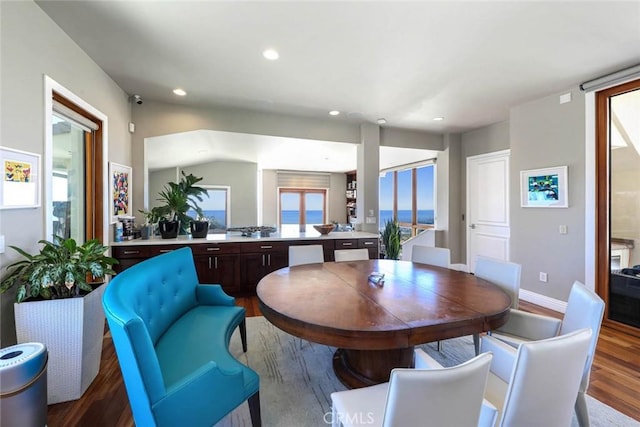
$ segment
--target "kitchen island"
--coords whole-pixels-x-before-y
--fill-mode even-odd
[[[220,284],[227,293],[238,296],[255,295],[256,287],[261,278],[273,271],[288,266],[288,246],[318,244],[323,246],[325,261],[333,261],[335,249],[345,249],[368,248],[371,260],[379,257],[379,237],[377,233],[357,232],[331,232],[326,236],[314,231],[305,233],[288,232],[284,233],[272,233],[267,237],[261,237],[259,233],[249,236],[243,236],[239,233],[210,234],[205,238],[194,239],[188,236],[180,236],[174,239],[153,238],[146,240],[140,239],[111,243],[112,256],[120,262],[113,268],[119,272],[137,263],[154,256],[183,247],[190,247],[193,254],[199,281],[208,284]]]

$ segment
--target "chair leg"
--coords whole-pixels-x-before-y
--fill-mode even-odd
[[[261,427],[261,413],[260,406],[259,391],[255,392],[248,400],[250,415],[253,427]]]
[[[241,337],[243,352],[247,353],[247,347],[246,326],[246,319],[243,319],[239,327]]]
[[[578,392],[577,398],[575,404],[575,411],[577,420],[580,427],[590,427],[590,422],[588,410],[585,395],[586,394],[582,392]]]
[[[474,333],[476,334],[473,334],[473,338],[475,353],[476,356],[479,355],[480,347],[480,337],[478,333]]]
[[[442,348],[442,341],[437,341],[437,351],[440,352],[441,352]]]

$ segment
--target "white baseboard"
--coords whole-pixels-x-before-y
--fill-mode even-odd
[[[519,298],[525,301],[556,311],[561,313],[565,313],[566,309],[567,303],[566,301],[559,300],[547,296],[523,289],[520,289],[519,294]]]

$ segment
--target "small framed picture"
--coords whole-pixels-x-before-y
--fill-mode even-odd
[[[36,154],[4,147],[0,147],[0,163],[3,169],[3,173],[2,182],[0,186],[0,209],[38,208],[41,204],[40,169],[40,155]]]
[[[520,171],[521,191],[521,207],[562,208],[568,208],[568,203],[567,166],[561,166],[548,168]]]
[[[131,167],[112,162],[109,162],[109,170],[111,197],[111,223],[116,223],[119,217],[130,216],[132,215],[131,211],[132,173],[132,169]]]

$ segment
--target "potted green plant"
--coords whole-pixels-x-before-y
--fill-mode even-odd
[[[0,294],[16,288],[16,300],[14,307],[17,342],[41,342],[46,346],[49,354],[48,383],[48,403],[52,404],[80,398],[97,375],[99,369],[105,318],[101,305],[105,276],[116,274],[111,267],[118,261],[105,254],[108,248],[95,239],[78,245],[73,238],[65,239],[56,236],[54,242],[41,240],[42,247],[38,253],[32,255],[19,248],[12,246],[23,258],[8,265],[4,276],[0,282]]]
[[[385,228],[381,233],[381,237],[384,248],[385,259],[391,259],[395,260],[399,259],[401,244],[401,236],[400,227],[397,221],[393,220],[387,220],[385,223]]]
[[[151,211],[139,210],[139,212],[144,216],[144,221],[141,227],[141,238],[144,240],[148,239],[155,234],[155,225],[159,222],[160,218],[157,213],[152,210]]]
[[[203,196],[208,196],[207,189],[194,185],[204,179],[201,177],[196,177],[192,174],[186,175],[184,171],[181,171],[182,177],[178,183],[172,182],[167,183],[159,194],[158,200],[164,202],[164,205],[154,207],[151,211],[161,218],[158,223],[163,238],[175,238],[179,234],[187,234],[192,220],[186,213],[192,208],[198,215],[202,216],[202,211],[196,201],[203,201]]]

